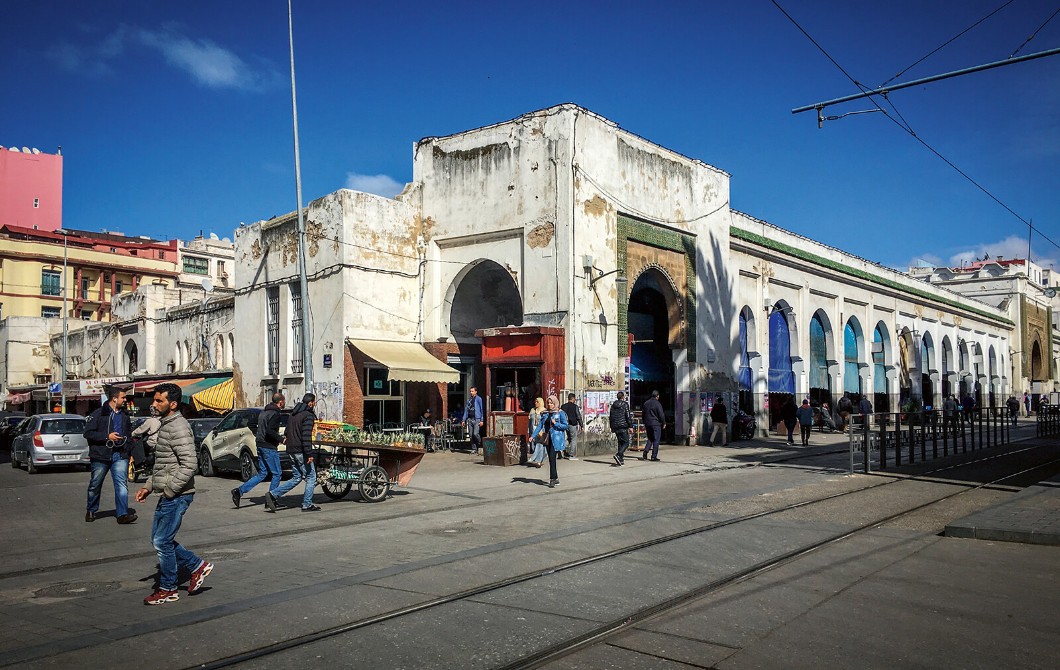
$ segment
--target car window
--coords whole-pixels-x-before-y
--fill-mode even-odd
[[[34,424],[34,418],[32,417],[26,419],[18,426],[17,430],[19,434],[24,433],[29,431]]]
[[[205,438],[218,423],[217,421],[209,420],[203,420],[199,421],[197,420],[191,422],[195,438],[200,440]]]
[[[232,413],[224,418],[217,427],[218,432],[224,432],[235,428],[238,417],[237,413]]]
[[[84,432],[86,423],[85,419],[77,418],[66,418],[62,419],[52,419],[43,421],[40,430],[41,434],[80,434]]]
[[[240,417],[237,424],[239,428],[249,428],[252,432],[256,430],[258,412],[247,411],[249,412],[241,412]]]

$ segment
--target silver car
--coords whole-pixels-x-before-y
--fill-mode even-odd
[[[11,463],[13,468],[19,468],[24,464],[30,474],[36,474],[41,468],[57,466],[90,466],[89,446],[83,434],[86,424],[86,419],[80,415],[70,414],[40,414],[28,418],[19,425],[12,441],[11,450]]]

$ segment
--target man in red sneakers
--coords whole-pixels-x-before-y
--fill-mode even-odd
[[[205,579],[213,569],[213,564],[201,559],[175,541],[183,516],[194,499],[194,475],[197,469],[197,461],[192,430],[185,418],[177,411],[182,395],[181,388],[173,384],[167,383],[156,386],[152,406],[158,413],[160,424],[157,436],[155,461],[151,477],[136,494],[136,502],[144,502],[151,493],[160,493],[152,528],[152,543],[158,555],[160,574],[158,590],[144,600],[145,605],[158,605],[178,600],[178,565],[192,571],[187,593],[193,594],[200,590]]]

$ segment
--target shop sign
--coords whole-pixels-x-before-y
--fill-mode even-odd
[[[78,393],[85,396],[94,395],[101,395],[105,393],[105,387],[117,383],[126,383],[129,381],[127,377],[112,377],[108,378],[101,378],[82,380],[78,380]]]
[[[323,368],[332,368],[332,354],[323,354]]]

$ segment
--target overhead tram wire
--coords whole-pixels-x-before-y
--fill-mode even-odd
[[[792,114],[813,109],[822,110],[822,105],[862,98],[866,98],[891,121],[904,130],[917,141],[999,205],[1051,244],[1060,250],[1060,245],[1034,226],[1032,222],[1019,214],[924,140],[911,128],[896,119],[878,104],[873,96],[884,95],[889,91],[932,80],[936,80],[948,75],[941,75],[911,82],[884,90],[877,89],[871,90],[858,81],[840,64],[775,0],[770,0],[800,32],[862,92],[862,94],[848,96],[823,103],[793,109]],[[1060,49],[1054,49],[1023,57],[1019,60],[1027,60],[1060,53]],[[964,73],[1000,65],[994,64],[958,71]]]
[[[1036,30],[1014,51],[1010,54],[1009,58],[1015,57],[1023,48],[1027,44],[1054,18],[1060,13],[1060,7],[1058,7]]]
[[[1015,1],[1016,0],[1009,0],[1002,5],[977,21],[924,56],[902,70],[878,86],[877,88],[881,88],[885,86],[924,61],[985,21]],[[1012,56],[1016,55],[1013,52]]]

